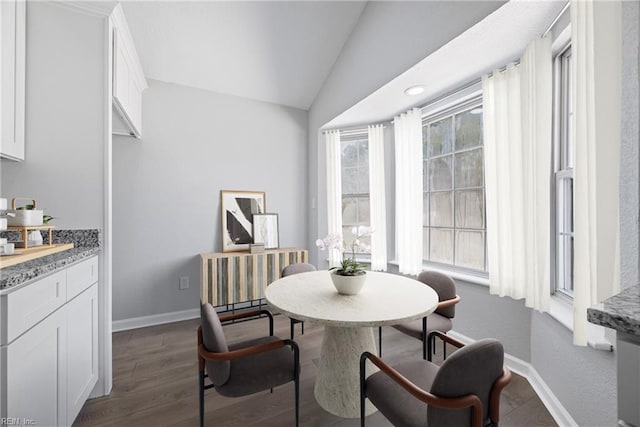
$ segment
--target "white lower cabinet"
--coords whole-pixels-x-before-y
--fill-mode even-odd
[[[98,295],[97,284],[94,284],[67,304],[67,363],[68,367],[67,382],[67,416],[70,424],[77,416],[96,383],[98,379],[98,333],[97,316],[98,310],[97,301]]]
[[[13,425],[43,425],[47,426],[66,425],[67,420],[65,399],[67,370],[66,355],[66,321],[63,310],[58,310],[18,338],[4,349],[6,353],[6,413],[1,417],[10,420],[20,420]]]
[[[98,258],[93,257],[19,289],[0,296],[0,418],[16,425],[71,426],[98,380],[98,289],[97,276]],[[52,293],[45,292],[34,294],[32,290],[42,287],[42,283],[60,287],[55,293],[65,295],[67,299],[51,309],[37,322],[17,322],[12,314],[20,311],[29,312],[31,307],[47,306],[51,308]],[[25,306],[25,296],[29,296],[30,302]],[[43,304],[39,299],[50,302]]]

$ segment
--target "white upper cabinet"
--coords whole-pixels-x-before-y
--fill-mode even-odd
[[[0,5],[0,133],[0,157],[16,160],[24,160],[25,154],[25,53],[26,19],[26,2],[15,0],[1,0]]]
[[[117,4],[111,16],[114,28],[113,35],[113,133],[140,137],[142,133],[142,92],[148,87],[143,72],[121,5]]]

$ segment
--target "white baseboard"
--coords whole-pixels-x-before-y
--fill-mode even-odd
[[[186,310],[139,317],[114,321],[112,323],[112,331],[115,332],[151,326],[163,324],[192,319],[200,317],[200,309],[198,308]]]
[[[578,425],[569,413],[560,402],[535,369],[531,364],[509,354],[505,353],[505,362],[511,371],[526,378],[538,396],[558,425],[565,426],[577,427]],[[466,344],[473,342],[474,340],[464,335],[451,330],[448,335]]]

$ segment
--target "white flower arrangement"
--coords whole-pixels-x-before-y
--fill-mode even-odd
[[[347,276],[361,275],[365,274],[364,265],[358,263],[355,259],[355,254],[357,251],[364,252],[370,251],[370,246],[363,242],[361,238],[370,236],[373,232],[370,227],[364,226],[352,227],[352,234],[356,236],[352,242],[348,246],[351,250],[351,257],[345,257],[347,246],[342,237],[337,234],[331,234],[322,239],[316,240],[316,245],[320,250],[332,249],[336,249],[340,251],[342,255],[342,260],[340,266],[331,268],[330,270],[335,270],[336,274]]]

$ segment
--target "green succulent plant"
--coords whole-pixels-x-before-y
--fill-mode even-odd
[[[364,265],[359,263],[353,258],[346,257],[342,259],[339,266],[331,268],[330,271],[335,271],[335,273],[344,276],[353,276],[365,274]]]

